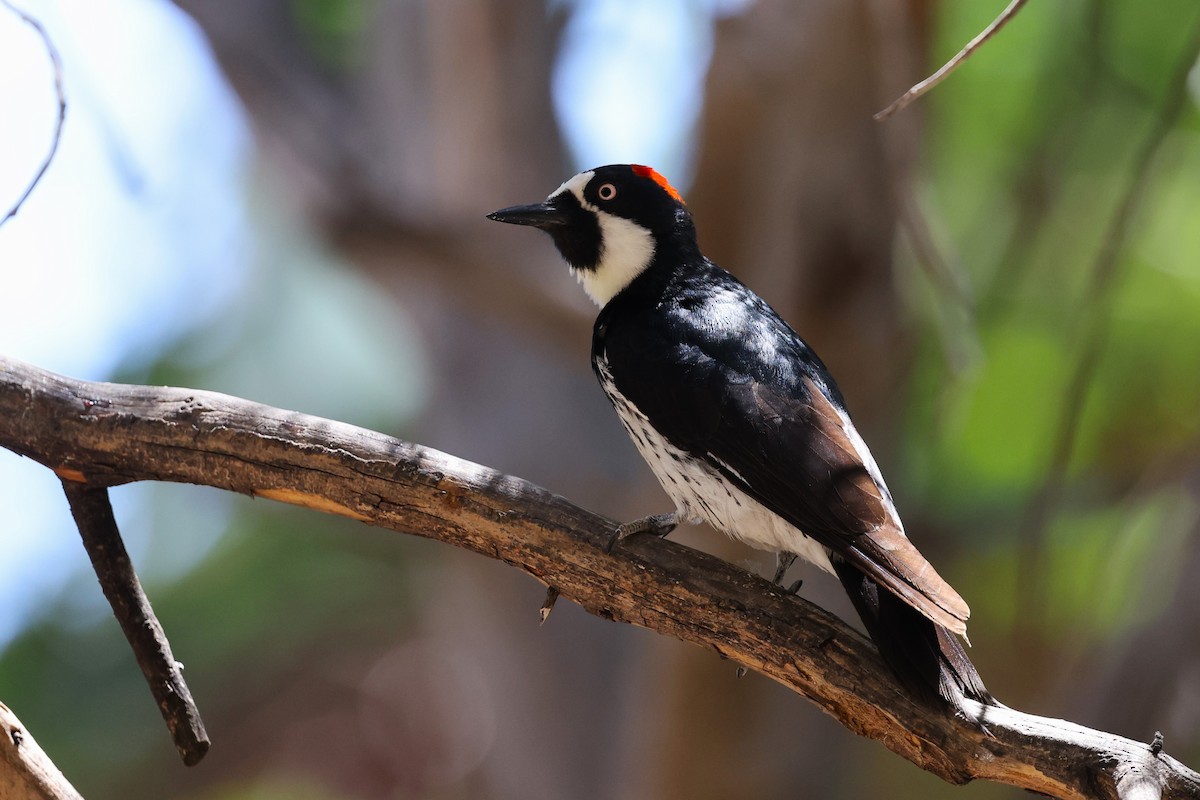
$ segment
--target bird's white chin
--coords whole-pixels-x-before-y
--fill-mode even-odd
[[[652,232],[627,219],[596,209],[601,232],[601,251],[599,260],[594,269],[571,269],[593,301],[602,308],[617,294],[625,288],[648,267],[654,256],[655,246]]]

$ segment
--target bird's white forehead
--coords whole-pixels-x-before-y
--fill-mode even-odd
[[[561,186],[549,195],[548,200],[565,192],[569,191],[586,207],[590,206],[584,199],[584,190],[595,174],[595,170],[589,170],[578,174],[564,182]]]

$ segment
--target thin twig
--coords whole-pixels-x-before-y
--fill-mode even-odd
[[[897,187],[900,225],[908,240],[916,261],[941,299],[949,301],[935,303],[935,318],[943,351],[949,368],[955,373],[960,373],[979,357],[980,347],[974,297],[965,270],[956,258],[953,264],[939,247],[935,240],[927,219],[910,184]]]
[[[171,733],[184,763],[190,766],[199,762],[209,749],[210,741],[182,673],[182,665],[175,660],[164,632],[151,607],[125,549],[114,517],[106,488],[89,486],[73,480],[63,479],[63,487],[73,515],[103,591],[131,647]]]
[[[67,105],[63,83],[61,58],[48,33],[38,20],[16,7],[8,0],[0,0],[0,2],[36,31],[41,38],[47,53],[52,63],[55,89],[58,105],[57,119],[49,150],[36,173],[21,196],[0,221],[0,226],[16,215],[24,203],[47,171],[56,154],[64,125]]]
[[[1086,313],[1081,349],[1065,390],[1062,410],[1045,476],[1029,502],[1021,528],[1023,543],[1019,569],[1019,579],[1024,589],[1020,595],[1027,606],[1017,618],[1032,621],[1040,618],[1042,581],[1034,579],[1042,537],[1062,493],[1071,456],[1074,450],[1087,392],[1107,341],[1120,255],[1136,213],[1145,195],[1156,156],[1186,104],[1188,96],[1188,77],[1200,54],[1200,19],[1198,15],[1189,40],[1177,61],[1163,104],[1132,162],[1129,179],[1109,222],[1095,259],[1084,299],[1080,306]]]
[[[884,109],[873,116],[876,121],[884,120],[906,107],[915,100],[929,91],[940,83],[976,50],[1011,20],[1027,0],[1012,0],[1008,6],[994,21],[937,71],[924,80],[913,86]]]
[[[937,287],[941,296],[962,309],[969,322],[974,318],[975,300],[965,272],[957,262],[952,264],[950,258],[939,249],[928,221],[910,184],[900,202],[900,217],[901,229],[905,233],[926,277]]]
[[[937,295],[934,319],[948,367],[953,373],[959,373],[978,357],[979,348],[975,317],[975,299],[965,270],[957,257],[942,247],[934,237],[929,220],[917,193],[913,171],[918,158],[917,142],[921,138],[914,118],[899,122],[879,134],[893,207],[901,230],[909,243],[914,260]],[[870,5],[873,32],[880,55],[877,60],[880,84],[890,86],[895,73],[912,71],[913,54],[911,26],[902,6],[891,0],[874,0]]]

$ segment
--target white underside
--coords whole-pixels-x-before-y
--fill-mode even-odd
[[[606,367],[601,361],[599,366],[602,386],[611,399],[619,417],[638,450],[675,504],[681,522],[697,523],[705,520],[716,529],[757,549],[794,554],[828,572],[833,573],[829,550],[804,534],[797,528],[743,492],[702,461],[673,446],[653,428],[648,419],[618,392]]]

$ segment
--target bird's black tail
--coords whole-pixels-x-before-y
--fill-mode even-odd
[[[834,566],[837,574],[884,660],[905,687],[928,702],[948,702],[960,715],[971,716],[960,702],[964,696],[990,706],[995,703],[958,638],[946,628],[931,621],[888,590],[847,562],[835,559]]]

